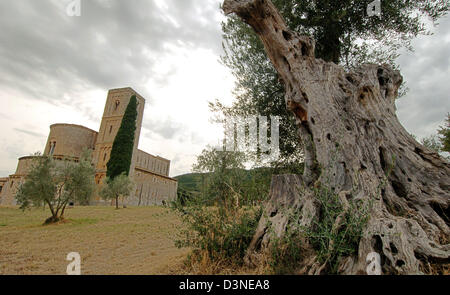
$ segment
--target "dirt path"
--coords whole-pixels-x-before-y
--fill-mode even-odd
[[[110,207],[78,207],[67,211],[66,216],[70,221],[64,224],[45,226],[41,225],[49,213],[41,209],[23,212],[19,209],[7,208],[0,208],[0,274],[65,274],[67,265],[66,257],[69,252],[78,252],[81,257],[81,274],[176,274],[180,272],[188,250],[175,248],[174,242],[177,234],[182,227],[179,217],[168,209],[156,207],[138,208],[131,208],[116,210]]]

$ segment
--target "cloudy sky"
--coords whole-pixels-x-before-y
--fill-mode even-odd
[[[66,7],[73,0],[0,0],[0,177],[14,173],[19,157],[43,150],[51,123],[74,123],[98,130],[108,89],[126,87],[132,87],[147,99],[139,148],[172,160],[171,176],[189,172],[196,156],[206,144],[215,144],[220,137],[219,127],[210,122],[211,115],[208,111],[207,102],[219,99],[227,104],[231,103],[234,80],[228,69],[220,64],[219,58],[222,53],[220,24],[224,17],[219,10],[220,0],[81,0],[81,16],[67,16]],[[446,113],[450,111],[450,67],[450,18],[446,17],[434,31],[435,35],[420,38],[413,42],[416,52],[403,54],[399,60],[403,75],[410,89],[409,94],[398,101],[398,115],[407,130],[420,138],[432,134],[444,121]]]

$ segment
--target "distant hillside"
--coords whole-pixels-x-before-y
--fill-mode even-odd
[[[174,177],[174,178],[178,180],[178,188],[189,192],[201,192],[202,178],[203,177],[206,179],[209,173],[187,173],[189,174],[185,174]],[[270,168],[257,168],[255,169],[248,170],[244,170],[246,173],[246,177],[244,177],[243,181],[248,180],[250,180],[255,173],[263,171],[270,171]],[[269,180],[270,182],[270,178],[269,176]]]
[[[209,173],[189,173],[187,174],[181,175],[174,177],[174,178],[178,180],[178,188],[186,191],[193,192],[201,192],[202,176],[203,174],[203,177]]]

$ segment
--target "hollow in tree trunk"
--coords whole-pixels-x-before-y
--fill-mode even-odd
[[[395,102],[402,79],[400,73],[385,65],[366,64],[351,72],[346,72],[340,65],[314,58],[314,40],[289,30],[278,11],[269,0],[224,0],[223,9],[226,14],[235,13],[253,28],[262,40],[267,54],[284,83],[286,107],[294,114],[303,143],[305,154],[305,170],[303,176],[289,175],[274,176],[268,202],[246,256],[247,264],[257,264],[260,254],[268,250],[275,240],[284,236],[293,222],[292,213],[296,213],[295,226],[301,229],[312,228],[324,218],[323,206],[317,199],[316,188],[326,186],[338,196],[345,214],[351,214],[348,204],[371,204],[369,218],[365,224],[354,254],[338,259],[338,272],[345,274],[366,274],[366,256],[373,251],[380,254],[383,274],[409,274],[442,272],[443,268],[448,267],[450,252],[449,236],[450,174],[450,165],[436,153],[418,143],[401,125],[396,116]],[[327,273],[327,267],[319,261],[312,245],[306,240],[304,245],[305,253],[312,253],[300,262],[303,272],[314,274]],[[338,215],[332,230],[344,230],[343,215]]]

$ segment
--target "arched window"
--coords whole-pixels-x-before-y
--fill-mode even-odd
[[[51,142],[50,144],[50,148],[49,155],[52,156],[54,152],[56,144],[56,142]]]
[[[116,111],[118,108],[120,104],[120,102],[121,101],[117,100],[115,102],[115,107],[114,111]]]

